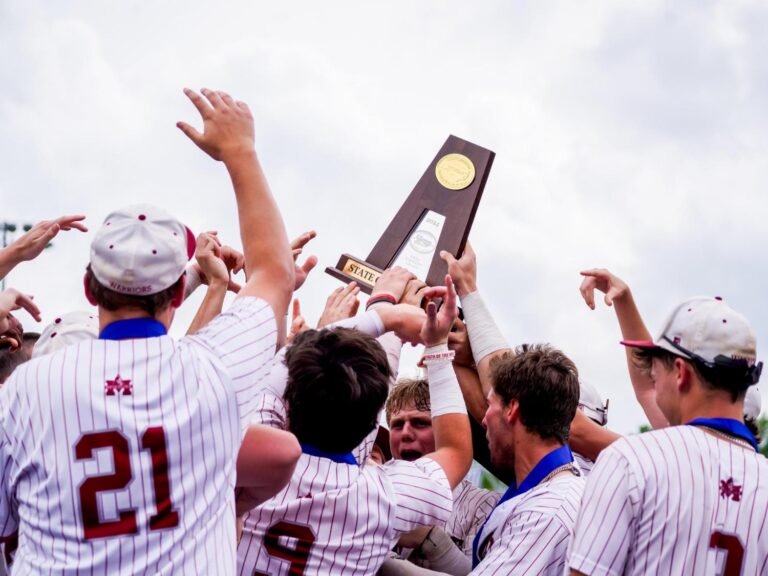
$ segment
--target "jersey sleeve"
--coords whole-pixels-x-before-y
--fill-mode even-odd
[[[478,531],[485,522],[501,497],[501,493],[470,486],[454,504],[454,511],[451,518],[456,524],[449,523],[449,532],[454,539],[461,543],[460,547],[466,555],[471,556],[474,539]]]
[[[13,464],[11,439],[8,432],[11,428],[10,415],[10,387],[6,385],[5,389],[0,388],[0,543],[13,535],[17,529],[17,515],[13,501],[13,494],[11,482],[11,476]]]
[[[383,467],[393,488],[396,507],[396,515],[394,529],[397,533],[404,533],[423,526],[444,526],[452,510],[452,495],[449,482],[441,466],[436,462],[428,458],[421,458],[414,462],[395,460],[389,462]]]
[[[635,528],[634,511],[639,502],[639,495],[635,476],[626,457],[613,445],[602,452],[589,476],[574,530],[574,535],[568,559],[571,568],[588,575],[616,575],[623,574],[628,555],[629,543],[633,538]]]
[[[571,531],[552,513],[539,510],[526,510],[512,516],[500,529],[497,541],[493,543],[489,551],[471,574],[476,575],[519,574],[561,574],[565,566],[565,559]]]
[[[277,325],[271,306],[265,301],[251,297],[243,297],[235,300],[232,306],[217,316],[209,323],[193,335],[185,337],[182,341],[197,346],[203,346],[213,351],[228,372],[237,399],[243,432],[252,418],[258,394],[265,388],[272,369],[276,351],[277,333]]]

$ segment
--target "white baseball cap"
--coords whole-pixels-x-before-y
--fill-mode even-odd
[[[165,211],[152,205],[133,205],[109,214],[96,234],[91,246],[91,268],[97,280],[107,288],[119,293],[139,296],[155,294],[171,286],[178,281],[195,250],[195,238],[189,229]]]
[[[99,325],[97,315],[89,312],[75,311],[58,317],[44,329],[33,348],[32,354],[33,358],[52,353],[77,342],[88,339],[97,339],[99,334]]]
[[[753,385],[748,388],[744,400],[744,416],[753,420],[758,420],[762,407],[762,400],[758,385]]]
[[[655,341],[621,341],[626,346],[650,349],[663,349],[677,355],[701,364],[710,369],[744,370],[744,386],[758,382],[763,362],[756,363],[756,339],[755,332],[746,318],[726,304],[720,297],[711,298],[697,297],[684,302],[672,312]]]
[[[601,426],[606,426],[608,418],[608,403],[604,403],[597,389],[589,383],[580,379],[580,395],[578,404],[578,408],[589,418]]]

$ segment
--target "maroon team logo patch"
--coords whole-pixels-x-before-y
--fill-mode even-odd
[[[132,395],[132,389],[131,380],[124,380],[118,374],[114,380],[107,380],[105,384],[105,391],[107,396],[113,396],[117,394],[128,395]]]
[[[721,498],[729,498],[734,501],[739,502],[741,498],[743,490],[743,487],[734,483],[733,478],[729,478],[727,481],[723,480],[720,481],[720,494]]]

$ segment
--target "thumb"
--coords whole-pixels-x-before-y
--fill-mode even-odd
[[[301,315],[300,307],[300,303],[298,299],[294,299],[293,301],[292,310],[292,317],[294,320]]]
[[[440,252],[440,258],[446,262],[449,266],[453,263],[457,262],[456,261],[455,257],[450,253],[447,251],[443,250],[441,251]]]
[[[202,136],[195,128],[184,122],[179,121],[176,125],[185,135],[193,141],[196,145],[201,146],[202,142]]]

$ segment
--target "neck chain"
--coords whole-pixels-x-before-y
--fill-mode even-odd
[[[699,425],[700,428],[704,429],[708,432],[719,438],[749,449],[754,450],[753,446],[751,444],[740,437],[733,435],[727,433],[712,427],[704,425]]]
[[[566,471],[570,471],[573,475],[577,476],[581,476],[581,472],[573,462],[569,462],[553,470],[546,476],[541,480],[540,484],[547,482],[553,478],[560,473]]]

